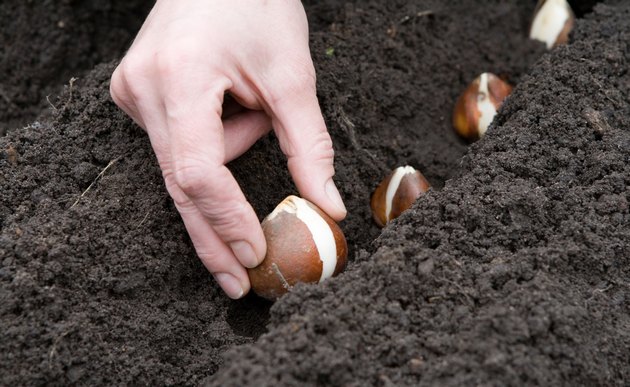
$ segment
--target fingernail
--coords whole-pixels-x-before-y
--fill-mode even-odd
[[[326,183],[325,186],[325,190],[328,197],[337,208],[345,214],[347,213],[347,211],[340,194],[336,187],[334,182],[331,177]]]
[[[237,278],[232,275],[228,273],[216,273],[214,277],[227,296],[233,299],[238,299],[242,297],[244,293],[240,283]]]
[[[248,268],[253,268],[259,265],[259,260],[252,247],[248,242],[244,241],[231,242],[230,246],[233,252],[239,261],[242,265]]]

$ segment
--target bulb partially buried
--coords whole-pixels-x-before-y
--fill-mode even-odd
[[[469,142],[474,142],[484,135],[497,112],[504,100],[512,92],[512,87],[497,76],[491,73],[483,73],[474,80],[464,91],[459,97],[456,103],[453,114],[453,125],[457,134]]]
[[[380,227],[384,227],[388,222],[398,217],[404,211],[411,207],[417,198],[430,188],[430,184],[422,174],[411,166],[397,167],[380,184],[373,193],[371,200],[371,207],[374,220]]]
[[[549,50],[558,45],[567,43],[571,31],[575,23],[575,16],[569,4],[566,0],[539,0],[530,29],[530,38],[544,42]]]
[[[252,288],[257,295],[274,301],[297,283],[318,283],[341,272],[345,267],[347,259],[347,243],[342,231],[336,222],[315,205],[304,199],[291,195],[282,201],[262,222],[262,227],[267,243],[267,252],[262,264],[248,271]]]

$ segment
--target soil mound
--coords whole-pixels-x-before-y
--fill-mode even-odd
[[[252,295],[236,303],[225,298],[197,258],[163,183],[146,135],[115,107],[107,92],[114,63],[99,65],[88,75],[65,87],[51,115],[0,138],[0,327],[0,384],[51,384],[370,385],[624,385],[630,378],[630,113],[630,4],[613,0],[579,21],[570,45],[546,52],[543,45],[525,38],[534,3],[505,0],[487,2],[397,1],[389,2],[313,2],[307,4],[321,105],[335,144],[337,181],[351,215],[343,224],[353,260],[345,273],[319,286],[299,286],[272,306]],[[484,70],[500,74],[517,86],[483,140],[467,148],[453,133],[449,119],[455,99],[469,81]],[[296,193],[275,140],[271,134],[229,166],[261,218],[288,194]],[[372,223],[368,196],[390,168],[408,163],[422,170],[434,187],[398,220],[382,231]],[[580,14],[591,8],[593,1],[576,4]]]

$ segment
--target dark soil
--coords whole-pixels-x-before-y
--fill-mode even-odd
[[[319,286],[299,286],[272,306],[254,296],[235,302],[225,298],[197,258],[163,183],[146,135],[118,110],[107,95],[113,63],[101,65],[63,91],[51,116],[0,138],[0,222],[0,385],[126,384],[301,385],[626,385],[630,379],[630,77],[630,4],[622,0],[599,6],[579,22],[571,44],[546,53],[542,45],[524,38],[534,4],[520,1],[373,1],[345,3],[332,1],[307,3],[320,100],[336,149],[336,178],[350,213],[342,225],[351,248],[351,262],[347,272]],[[450,129],[450,113],[457,94],[483,70],[501,74],[517,86],[484,139],[467,148]],[[296,193],[273,135],[268,136],[230,166],[261,219],[287,194]],[[368,196],[383,176],[400,163],[419,167],[435,187],[382,233],[371,221]],[[586,14],[594,2],[575,3]]]
[[[86,70],[99,63],[117,58],[129,44],[131,39],[140,26],[144,16],[148,11],[151,2],[144,0],[104,0],[92,1],[82,0],[36,1],[2,0],[0,4],[0,85],[0,136],[8,130],[24,126],[41,113],[44,108],[56,103],[56,96],[60,91],[62,85],[69,83],[72,77],[81,78]],[[50,96],[50,103],[45,97]]]

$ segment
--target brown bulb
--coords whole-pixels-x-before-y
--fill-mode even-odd
[[[548,49],[550,49],[558,45],[567,43],[571,31],[575,23],[575,16],[570,6],[566,0],[539,0],[534,15],[530,29],[529,37],[532,39],[538,40],[545,43]]]
[[[371,200],[371,207],[374,220],[380,227],[384,227],[388,222],[398,217],[404,211],[411,207],[417,198],[429,189],[430,185],[426,179],[420,172],[409,166],[398,167],[383,180],[373,193]]]
[[[469,142],[474,142],[483,136],[504,100],[512,92],[512,87],[497,76],[491,73],[483,73],[473,81],[459,97],[456,103],[453,115],[453,125],[457,133],[463,138]]]
[[[282,201],[262,222],[262,227],[267,243],[266,257],[260,265],[248,271],[252,288],[256,294],[267,299],[274,300],[284,294],[299,282],[308,283],[318,283],[341,272],[345,267],[347,259],[347,243],[342,231],[336,222],[315,205],[304,199],[291,195]]]

